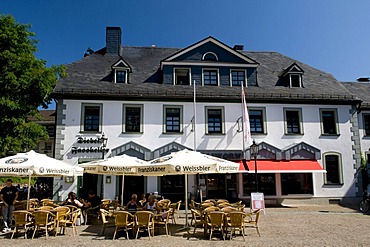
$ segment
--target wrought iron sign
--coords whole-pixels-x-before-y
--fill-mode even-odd
[[[83,153],[108,153],[109,149],[109,148],[106,147],[106,139],[108,139],[103,137],[105,136],[99,137],[83,137],[79,136],[76,141],[77,145],[72,147],[71,150],[72,154]],[[85,145],[90,145],[88,144],[97,144],[100,146],[87,146]]]

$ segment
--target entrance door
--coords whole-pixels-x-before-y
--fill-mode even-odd
[[[225,181],[225,174],[208,174],[207,176],[206,174],[207,198],[210,199],[224,199],[226,198]]]
[[[101,195],[96,193],[98,193],[98,187],[96,186],[100,186],[98,183],[98,175],[94,174],[91,174],[85,173],[84,172],[82,181],[80,181],[80,184],[78,193],[78,197],[80,198],[84,198],[84,199],[88,198],[88,192],[91,190],[95,192],[98,196],[102,196]]]
[[[160,177],[161,185],[161,194],[163,197],[171,200],[171,202],[176,202],[180,200],[185,201],[185,175],[172,175],[168,176],[164,176]]]
[[[145,192],[144,188],[145,188],[144,176],[125,176],[124,179],[124,190],[123,201],[123,205],[126,205],[131,199],[132,194],[137,194],[138,196],[138,200],[142,199],[141,198],[141,195]],[[119,190],[118,188],[119,193],[117,193],[119,200],[121,203],[120,197],[121,199],[122,189],[122,176],[119,176]]]

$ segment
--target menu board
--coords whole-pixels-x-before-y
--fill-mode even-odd
[[[262,193],[251,193],[251,208],[253,211],[259,209],[265,211],[265,207],[264,194]]]

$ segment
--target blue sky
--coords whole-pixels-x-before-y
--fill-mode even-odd
[[[227,1],[215,0],[189,0],[185,1],[163,0],[103,0],[78,0],[51,1],[39,0],[0,0],[0,13],[13,15],[19,23],[30,23],[39,41],[37,57],[46,60],[48,66],[55,64],[66,64],[80,59],[88,47],[97,50],[105,46],[105,26],[120,26],[123,32],[122,45],[141,46],[174,47],[183,48],[209,36],[213,36],[228,45],[243,44],[246,50],[259,51],[276,51],[334,75],[339,81],[354,81],[359,77],[370,76],[370,15],[369,10],[370,2],[365,0],[350,1],[346,0],[268,0],[231,0]]]

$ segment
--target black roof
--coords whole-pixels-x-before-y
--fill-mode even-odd
[[[160,66],[160,61],[182,50],[175,48],[139,47],[123,46],[119,55],[106,54],[104,48],[71,64],[67,65],[68,76],[60,79],[53,92],[53,96],[58,99],[68,98],[81,99],[85,98],[94,99],[121,99],[143,100],[143,96],[147,100],[162,100],[167,99],[172,100],[191,101],[193,96],[193,87],[188,85],[167,85],[162,83],[162,73]],[[330,74],[317,69],[276,52],[260,52],[238,51],[259,63],[257,70],[257,86],[249,86],[246,90],[247,102],[274,102],[311,103],[315,100],[324,103],[351,104],[358,99]],[[201,101],[240,101],[240,88],[232,87],[198,86],[197,91],[197,98]],[[304,71],[302,88],[291,88],[279,85],[280,77],[289,66],[295,63]],[[122,59],[130,65],[131,69],[129,84],[112,83],[111,65]]]
[[[343,85],[351,92],[355,95],[361,100],[363,101],[361,104],[361,108],[364,109],[370,109],[370,82],[342,82]]]

